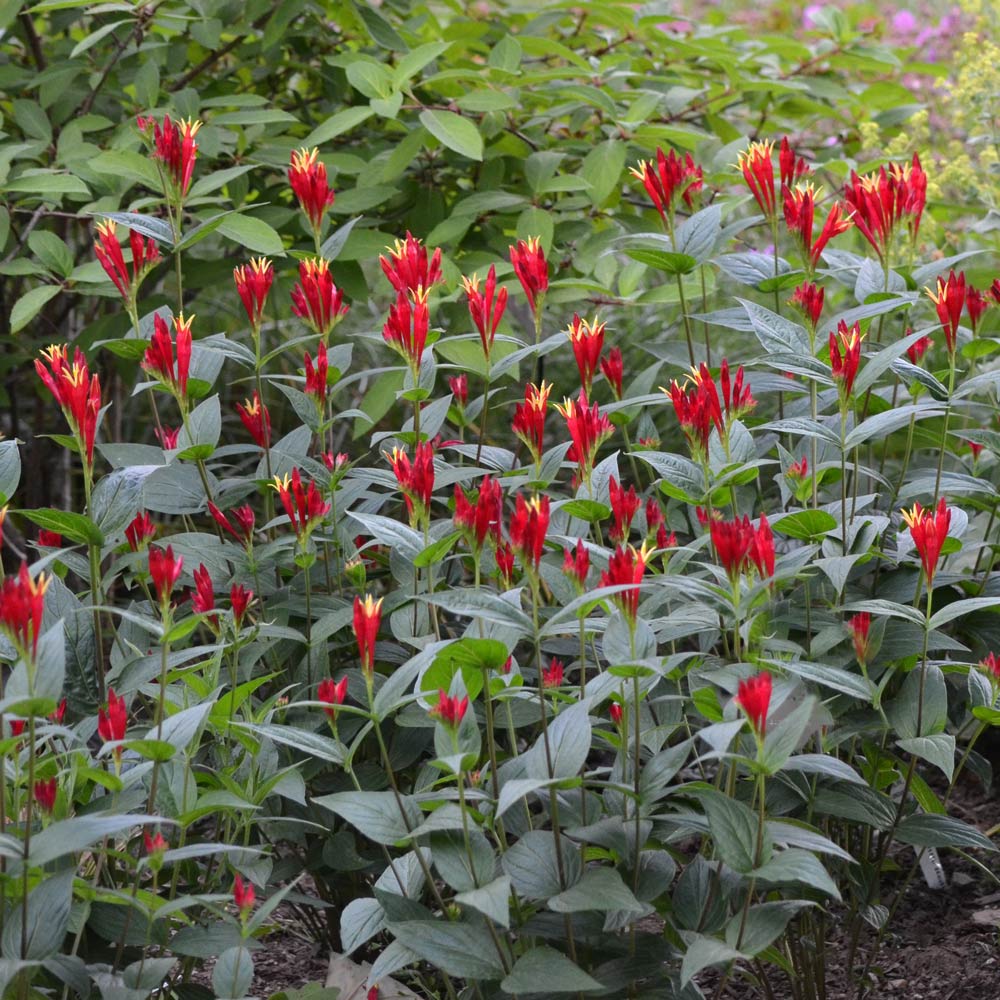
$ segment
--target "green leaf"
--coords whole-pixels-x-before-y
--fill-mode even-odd
[[[29,248],[48,269],[60,277],[66,278],[72,273],[74,266],[73,255],[66,243],[55,234],[46,230],[35,230],[28,237]]]
[[[8,503],[19,485],[21,474],[21,462],[18,440],[5,440],[0,442],[0,503]]]
[[[87,197],[91,194],[90,190],[80,178],[72,174],[46,171],[29,171],[1,186],[8,191],[22,193],[44,200],[49,196],[69,194]]]
[[[359,15],[365,27],[373,41],[382,47],[390,50],[406,52],[408,48],[405,42],[388,21],[377,9],[365,2],[351,4]]]
[[[552,911],[563,913],[571,913],[587,911],[600,911],[605,912],[618,910],[642,913],[644,908],[623,881],[621,876],[616,870],[605,867],[589,868],[577,883],[566,890],[550,898],[547,904]]]
[[[929,736],[921,736],[897,740],[897,745],[903,750],[916,756],[938,768],[943,772],[948,781],[952,780],[955,763],[955,737],[951,734],[937,733]]]
[[[424,110],[419,117],[421,124],[446,147],[470,159],[481,161],[483,157],[483,141],[480,132],[470,120],[450,111],[432,110]]]
[[[43,285],[30,290],[15,301],[10,314],[10,333],[16,333],[23,329],[62,289],[60,285]]]
[[[221,436],[222,422],[219,395],[214,395],[199,404],[190,414],[186,425],[182,427],[177,442],[178,458],[192,460],[210,458],[214,452]]]
[[[74,871],[65,871],[57,875],[50,875],[31,890],[28,899],[26,920],[21,906],[11,907],[4,922],[2,941],[2,953],[6,956],[22,956],[26,959],[37,961],[51,957],[59,952],[68,929],[72,900]],[[24,942],[28,946],[22,951]]]
[[[808,851],[797,848],[788,848],[775,854],[766,864],[752,872],[752,876],[761,881],[779,883],[799,883],[818,889],[827,895],[839,900],[840,893],[835,883],[817,857]]]
[[[342,224],[324,241],[320,249],[320,256],[331,262],[337,259],[344,247],[355,225],[361,220],[362,216],[358,216]]]
[[[937,629],[955,619],[976,611],[988,609],[996,610],[1000,605],[996,597],[980,597],[954,601],[933,614],[929,624],[931,629]]]
[[[392,791],[381,792],[349,791],[322,796],[312,799],[316,804],[333,812],[352,825],[368,839],[378,844],[391,845],[405,840],[411,831],[421,823],[421,813],[414,800],[408,796],[401,796],[403,815]]]
[[[698,261],[691,255],[677,252],[642,248],[627,248],[624,252],[630,258],[648,266],[675,275],[685,275],[691,273],[697,267]]]
[[[436,920],[415,920],[389,924],[389,931],[400,943],[424,960],[452,976],[476,980],[499,980],[504,976],[504,971],[489,931],[483,923],[448,922]]]
[[[597,145],[587,154],[581,165],[580,174],[590,185],[589,195],[593,204],[597,206],[602,205],[621,185],[621,178],[626,159],[626,143],[621,140],[611,139]]]
[[[271,741],[290,747],[315,758],[325,760],[338,766],[344,763],[344,748],[340,743],[327,736],[294,726],[271,723],[264,724],[236,723],[241,727]]]
[[[354,898],[342,909],[340,923],[342,953],[348,956],[385,928],[385,912],[376,898]]]
[[[106,836],[111,836],[145,825],[165,822],[163,818],[152,815],[130,814],[126,815],[87,815],[54,822],[32,838],[29,861],[32,866],[39,867],[56,860],[86,849]]]
[[[689,944],[682,961],[680,976],[680,984],[682,988],[687,986],[691,979],[704,969],[714,965],[730,962],[743,957],[742,953],[730,947],[717,939],[697,934]]]
[[[310,133],[303,142],[304,147],[320,146],[328,142],[332,139],[353,129],[374,115],[374,110],[366,105],[345,108],[334,114]]]
[[[50,508],[18,511],[25,517],[41,528],[59,533],[73,542],[84,544],[103,545],[104,537],[99,529],[86,515]]]
[[[871,698],[871,692],[864,679],[839,668],[828,665],[797,660],[785,661],[772,660],[767,662],[773,666],[820,685],[868,702]]]
[[[785,930],[790,920],[810,903],[799,900],[781,900],[753,905],[745,913],[741,912],[733,915],[726,927],[726,942],[733,947],[740,941],[740,949],[745,955],[757,956],[774,942]]]
[[[886,707],[888,719],[902,739],[909,739],[943,731],[946,725],[948,700],[946,683],[941,669],[933,664],[926,664],[924,677],[919,666],[908,673],[898,693]],[[918,728],[918,715],[920,724]]]
[[[470,907],[504,928],[509,928],[510,891],[510,880],[508,876],[501,875],[483,886],[455,894],[455,901],[464,906]]]
[[[567,779],[576,776],[584,764],[589,753],[591,744],[591,728],[588,703],[580,702],[563,709],[548,726],[547,740],[541,736],[528,753],[524,768],[526,777],[542,780],[553,778]],[[551,759],[551,773],[548,767]]]
[[[756,335],[763,348],[769,353],[785,353],[811,357],[807,331],[801,326],[788,320],[766,308],[749,300],[737,299],[746,311]]]
[[[228,948],[218,956],[212,972],[212,985],[215,996],[221,1000],[240,1000],[248,993],[253,979],[254,969],[251,953],[244,945]]]
[[[503,855],[501,862],[503,869],[510,877],[513,888],[520,895],[528,899],[547,900],[563,891],[554,836],[551,831],[531,830],[525,834]],[[562,851],[567,888],[572,886],[582,876],[582,866],[578,851]]]
[[[973,848],[994,851],[998,850],[996,845],[974,827],[947,815],[914,814],[904,819],[899,825],[896,832],[896,839],[903,843],[918,847],[938,847]]]
[[[837,520],[827,511],[816,509],[808,509],[794,512],[785,516],[776,517],[771,523],[775,531],[793,538],[804,540],[818,540],[837,527]]]
[[[700,791],[698,796],[704,807],[711,835],[715,842],[720,858],[735,871],[748,874],[755,866],[757,850],[758,817],[747,805],[713,790]],[[768,857],[771,852],[770,842],[765,832],[762,846],[763,856]]]
[[[817,707],[816,698],[807,697],[780,721],[769,727],[760,759],[761,764],[769,774],[774,774],[781,770],[792,753],[800,746],[804,736],[812,721]]]
[[[605,988],[562,953],[548,946],[535,946],[520,956],[511,971],[500,983],[501,990],[509,994],[539,994],[546,995],[601,991]]]
[[[169,247],[173,247],[173,234],[169,223],[159,217],[127,212],[112,212],[110,213],[101,213],[101,217],[112,220],[118,224],[136,232],[143,236]]]
[[[220,233],[254,253],[280,257],[285,255],[284,246],[281,236],[271,226],[259,219],[243,214],[233,214],[223,219],[217,228]]]

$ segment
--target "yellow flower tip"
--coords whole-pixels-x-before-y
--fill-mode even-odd
[[[174,326],[176,331],[180,332],[182,331],[186,333],[190,332],[191,327],[196,317],[194,313],[186,318],[183,313],[181,312],[174,317]]]
[[[264,274],[273,269],[271,262],[267,257],[250,258],[249,268],[256,274]]]
[[[44,358],[53,366],[58,362],[66,363],[68,359],[68,350],[67,345],[50,344],[47,348],[41,350],[40,354]]]
[[[479,288],[479,278],[478,273],[474,273],[471,277],[466,277],[464,275],[461,279],[464,291],[468,294],[474,294],[478,292]]]
[[[286,473],[283,479],[279,474],[275,474],[273,480],[269,485],[279,493],[286,492],[290,489],[291,481],[290,475]]]
[[[115,221],[110,219],[103,219],[97,223],[95,228],[100,235],[106,238],[115,236],[117,227]]]
[[[901,512],[902,519],[911,530],[917,524],[922,521],[925,513],[919,502],[915,502],[912,510],[903,509]]]
[[[371,618],[380,612],[384,598],[380,597],[377,601],[370,593],[365,596],[362,602],[362,609],[366,618]]]

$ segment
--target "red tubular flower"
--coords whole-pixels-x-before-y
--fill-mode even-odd
[[[138,551],[146,545],[156,534],[156,527],[147,513],[139,512],[125,529],[124,533],[130,549],[134,552]]]
[[[861,354],[861,343],[863,339],[858,322],[849,329],[842,319],[835,334],[832,330],[829,335],[829,349],[833,377],[841,391],[843,400],[850,396],[858,370]]]
[[[502,510],[502,490],[499,483],[487,475],[480,485],[475,504],[470,503],[461,487],[456,483],[454,488],[455,506],[454,522],[457,528],[465,533],[473,547],[478,551],[489,537],[494,545],[500,541]]]
[[[321,413],[326,403],[328,383],[328,353],[325,345],[321,342],[317,347],[316,363],[314,367],[311,355],[307,351],[304,359],[305,381],[305,392],[314,397],[318,409]]]
[[[677,198],[681,198],[689,209],[694,209],[694,197],[703,187],[703,172],[701,167],[696,165],[689,152],[682,158],[672,148],[666,156],[661,148],[657,148],[655,165],[652,161],[640,161],[637,168],[632,168],[630,173],[642,182],[649,197],[668,229],[672,228]]]
[[[980,320],[990,305],[989,299],[985,293],[970,284],[967,288],[966,297],[966,307],[968,312],[970,324],[974,337],[977,333]]]
[[[32,658],[36,656],[44,612],[44,598],[51,579],[43,572],[33,579],[27,565],[23,562],[18,573],[6,576],[0,586],[0,630],[6,633],[21,653]]]
[[[249,545],[252,541],[255,522],[255,516],[252,508],[248,504],[233,509],[229,512],[237,523],[235,527],[225,513],[213,503],[209,502],[208,506],[210,514],[220,527],[245,546]]]
[[[238,629],[242,627],[242,622],[253,599],[254,594],[252,590],[247,590],[243,585],[237,584],[233,584],[230,590],[230,599],[233,616],[236,628]]]
[[[590,566],[590,558],[589,551],[581,538],[574,549],[564,549],[564,560],[562,569],[563,573],[573,581],[581,591],[585,588],[586,580]]]
[[[458,730],[469,706],[469,701],[468,697],[449,696],[445,691],[439,689],[438,700],[435,706],[430,709],[429,715],[438,718],[446,727],[456,731]]]
[[[242,302],[252,329],[257,332],[260,327],[267,298],[273,282],[274,274],[272,264],[267,258],[251,258],[249,265],[242,265],[234,269],[233,275],[237,291]]]
[[[288,176],[290,185],[314,233],[319,234],[322,229],[324,219],[327,209],[334,204],[335,194],[328,182],[326,166],[319,160],[319,149],[314,147],[311,151],[304,148],[291,152]]]
[[[255,904],[255,890],[253,885],[248,880],[245,884],[239,873],[235,877],[233,889],[233,896],[234,902],[240,912],[241,919],[245,919]]]
[[[538,237],[532,237],[527,240],[519,240],[516,245],[509,247],[510,259],[517,277],[528,300],[532,313],[537,317],[541,302],[548,288],[548,265]]]
[[[607,357],[602,359],[600,363],[600,369],[610,384],[616,399],[620,400],[623,395],[623,359],[621,351],[618,347],[614,347],[608,353]]]
[[[418,288],[411,292],[399,292],[395,303],[390,308],[388,317],[383,327],[383,337],[386,343],[406,360],[415,371],[419,368],[426,344],[429,326],[428,291],[424,288]]]
[[[805,282],[795,288],[789,304],[801,310],[808,319],[814,332],[820,320],[824,304],[825,290],[812,282]]]
[[[776,199],[773,157],[773,142],[769,140],[751,142],[747,149],[739,155],[737,164],[742,173],[746,183],[764,215],[770,220],[776,216]]]
[[[808,461],[806,455],[798,460],[790,463],[788,467],[787,474],[789,478],[797,482],[803,482],[808,476]]]
[[[540,462],[543,445],[544,427],[548,401],[553,385],[543,381],[540,387],[531,382],[526,386],[524,402],[516,405],[512,426],[513,433],[527,446],[536,463]]]
[[[832,238],[848,230],[852,225],[850,217],[840,203],[834,204],[827,216],[819,236],[813,242],[813,232],[816,194],[811,184],[799,185],[792,191],[787,187],[782,188],[784,217],[789,232],[798,239],[804,256],[808,263],[807,270],[811,273],[817,266],[823,251]]]
[[[317,256],[299,262],[299,280],[291,292],[293,314],[301,319],[325,341],[338,322],[350,309],[343,302],[343,292],[335,286],[327,261]]]
[[[434,447],[432,443],[424,441],[417,444],[412,463],[406,450],[396,448],[386,454],[404,496],[411,520],[423,516],[430,507],[434,488]]]
[[[348,689],[348,679],[345,675],[338,683],[329,678],[325,679],[318,684],[317,695],[317,700],[331,707],[324,707],[323,711],[331,721],[335,721],[337,716],[336,706],[342,705],[345,701]]]
[[[796,155],[789,142],[786,135],[781,141],[779,149],[779,170],[781,187],[790,187],[793,183],[802,177],[811,173],[811,169],[805,159]]]
[[[974,462],[978,460],[985,446],[983,444],[969,440],[966,443],[973,457]]]
[[[176,348],[165,321],[157,312],[154,317],[154,331],[141,363],[144,370],[158,379],[179,397],[186,397],[192,349],[191,325],[194,317],[186,318],[181,313],[173,319],[174,328],[176,336]]]
[[[503,580],[505,586],[509,588],[512,581],[515,555],[512,546],[506,542],[502,542],[497,548],[495,555],[498,570]]]
[[[52,778],[39,780],[34,783],[33,790],[33,797],[43,811],[47,813],[52,813],[54,809],[58,790],[57,778]]]
[[[563,685],[565,671],[564,664],[557,658],[552,658],[547,668],[543,668],[541,676],[542,688],[557,688]]]
[[[614,521],[610,534],[611,541],[622,542],[627,539],[634,517],[641,505],[641,501],[635,491],[634,485],[626,492],[613,475],[609,482],[610,504]]]
[[[160,260],[158,245],[153,239],[147,239],[133,230],[129,229],[129,240],[132,253],[131,274],[125,260],[117,236],[117,225],[110,219],[96,223],[97,239],[94,245],[95,255],[129,307],[133,304],[138,288],[148,273]]]
[[[979,662],[979,666],[986,672],[990,674],[995,681],[1000,681],[1000,660],[995,653],[991,652]]]
[[[309,534],[317,521],[325,516],[331,509],[330,502],[324,501],[314,482],[310,481],[307,487],[303,487],[299,468],[294,468],[290,476],[286,474],[283,478],[276,474],[271,485],[277,492],[297,536],[300,540]]]
[[[630,589],[613,595],[612,599],[622,612],[630,624],[634,626],[638,610],[639,590],[651,550],[644,543],[638,550],[633,546],[618,546],[610,558],[607,570],[601,573],[599,583],[600,587],[624,585],[630,585]]]
[[[202,563],[194,572],[195,593],[192,599],[192,611],[196,613],[206,613],[215,609],[214,588],[209,571]]]
[[[751,544],[748,555],[750,560],[756,567],[762,579],[769,579],[774,575],[775,565],[775,552],[773,534],[765,514],[762,512],[759,519],[758,526],[753,532]]]
[[[575,402],[567,398],[562,404],[556,404],[556,410],[565,418],[572,443],[571,454],[578,463],[579,473],[585,480],[593,467],[595,457],[600,447],[613,433],[613,426],[606,414],[601,414],[597,402],[589,407],[585,396],[582,391]]]
[[[149,548],[149,570],[156,593],[162,605],[169,601],[173,588],[180,576],[183,565],[183,557],[174,557],[172,547],[168,545],[165,550],[160,548]]]
[[[987,294],[996,304],[1000,305],[1000,278],[995,278],[987,292]]]
[[[102,405],[102,395],[98,375],[90,375],[86,360],[79,348],[74,349],[74,362],[68,363],[68,346],[52,345],[41,353],[49,365],[48,370],[41,359],[35,359],[36,371],[61,408],[68,423],[81,448],[81,454],[88,466],[92,466],[98,416]]]
[[[168,841],[158,832],[152,837],[148,831],[144,831],[144,847],[147,856],[153,857],[158,855],[161,856],[168,849],[169,845]]]
[[[456,402],[460,408],[464,409],[468,402],[468,376],[463,372],[460,376],[449,376],[448,381],[449,387]]]
[[[237,411],[244,426],[258,447],[265,449],[269,447],[271,432],[271,421],[268,409],[260,400],[259,394],[255,391],[252,398],[236,404]]]
[[[161,124],[153,121],[153,157],[162,163],[169,185],[172,187],[175,199],[182,199],[188,192],[193,174],[198,147],[194,138],[203,123],[189,119],[182,119],[175,123],[167,114]],[[142,124],[148,125],[148,118],[144,123],[140,120],[140,128],[146,131]]]
[[[939,321],[941,322],[948,352],[953,355],[956,348],[958,330],[966,300],[967,289],[964,271],[957,275],[951,270],[947,279],[937,278],[936,292],[925,287],[928,296],[935,305]]]
[[[883,261],[887,259],[898,224],[905,220],[912,242],[916,240],[926,200],[927,177],[921,167],[918,157],[915,153],[911,164],[892,164],[887,168],[883,166],[877,173],[861,177],[853,172],[845,189],[845,199],[853,214],[853,222]]]
[[[56,708],[48,717],[54,724],[62,724],[65,717],[67,705],[67,699],[64,697],[59,703]]]
[[[521,494],[516,497],[515,510],[510,522],[510,538],[513,548],[528,569],[536,573],[543,552],[550,519],[550,502],[547,496],[534,496],[527,502]]]
[[[847,624],[852,640],[856,657],[859,663],[863,665],[867,664],[869,649],[869,636],[871,624],[871,614],[866,612],[859,612],[851,617]]]
[[[732,581],[736,580],[749,564],[752,549],[755,544],[755,533],[748,516],[730,522],[714,516],[709,520],[711,539],[719,562]]]
[[[713,380],[690,380],[683,386],[673,379],[669,390],[661,386],[661,391],[669,395],[680,426],[694,458],[703,457],[707,452],[713,426],[717,429],[721,435],[723,431],[720,405]]]
[[[356,596],[353,607],[353,625],[358,647],[362,670],[370,676],[374,669],[376,640],[381,620],[383,598],[376,600],[368,593],[363,600]]]
[[[911,511],[903,510],[902,517],[909,529],[912,540],[918,552],[927,581],[928,588],[932,587],[939,557],[950,527],[951,513],[947,506],[945,498],[941,496],[935,511],[922,508],[919,503],[915,503]]]
[[[38,542],[39,546],[53,548],[61,548],[63,543],[62,534],[44,529],[40,529],[38,533]]]
[[[912,364],[918,364],[920,360],[932,344],[931,338],[926,335],[921,337],[907,348],[905,352]],[[912,328],[908,328],[907,334],[912,333]]]
[[[578,314],[574,314],[573,320],[566,332],[572,346],[580,377],[582,392],[589,398],[593,379],[602,352],[605,330],[605,325],[596,318],[592,321],[582,320]]]
[[[124,698],[115,694],[114,688],[108,688],[108,708],[98,708],[98,733],[101,739],[106,742],[117,742],[125,739],[128,721],[128,709]]]
[[[181,427],[171,428],[164,426],[154,428],[154,434],[164,450],[172,450],[177,448]]]
[[[379,261],[383,271],[397,293],[402,296],[422,290],[427,291],[434,285],[442,281],[440,248],[434,250],[433,254],[428,259],[427,248],[407,230],[405,240],[396,240],[393,248],[387,248],[388,256],[380,255]]]
[[[769,673],[761,673],[740,682],[736,699],[737,704],[742,708],[758,737],[763,738],[766,734],[766,725],[772,691],[772,679]]]
[[[726,427],[731,420],[740,419],[755,408],[756,401],[749,386],[744,381],[744,371],[742,366],[738,367],[735,375],[731,380],[728,362],[724,357],[720,363],[719,384],[721,391],[721,409],[725,416]],[[702,362],[697,374],[693,376],[696,382],[706,384],[707,391],[714,397],[716,393],[715,383],[707,366]]]
[[[462,282],[467,298],[470,315],[479,333],[486,358],[490,357],[497,329],[505,311],[508,298],[508,290],[502,287],[497,291],[495,266],[491,265],[487,275],[484,290],[480,292],[478,274],[474,274],[471,278],[463,277]]]

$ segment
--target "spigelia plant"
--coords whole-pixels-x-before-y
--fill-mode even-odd
[[[86,329],[59,324],[35,361],[40,432],[50,433],[66,473],[61,503],[19,506],[20,442],[0,441],[0,478],[10,547],[0,592],[5,678],[0,709],[0,980],[5,995],[205,996],[197,965],[210,958],[213,995],[234,1000],[254,993],[254,962],[280,909],[295,908],[319,940],[369,964],[364,989],[400,978],[427,996],[721,997],[738,984],[747,996],[821,998],[835,985],[865,995],[887,928],[929,851],[988,858],[993,836],[952,814],[952,796],[969,774],[991,784],[978,741],[1000,721],[996,398],[1000,287],[980,254],[927,240],[935,214],[921,157],[861,164],[847,147],[780,133],[750,142],[752,102],[709,137],[680,129],[693,90],[619,90],[618,59],[643,68],[618,6],[599,5],[627,57],[582,32],[585,61],[549,32],[572,21],[516,22],[520,40],[487,24],[451,66],[444,14],[395,22],[374,8],[332,4],[330,12],[365,31],[356,60],[331,52],[326,61],[365,98],[282,144],[267,129],[286,120],[229,90],[201,101],[183,78],[168,112],[148,82],[102,154],[129,175],[85,214],[93,260],[30,292],[14,307],[22,326],[87,280],[109,308]],[[568,76],[566,105],[516,113],[515,83],[537,60]],[[831,16],[831,34],[788,80],[823,62],[831,78],[870,49]],[[427,194],[440,179],[450,214],[429,220],[390,185],[405,176]],[[156,6],[143,13],[136,39],[178,28]],[[35,242],[54,262],[72,252],[55,233]],[[656,53],[670,38],[641,15],[639,29]],[[571,131],[565,151],[543,148],[555,126]],[[839,966],[826,956],[833,928],[847,944]],[[393,140],[357,131],[374,114]],[[688,82],[717,43],[704,36]],[[527,194],[502,189],[520,170]]]

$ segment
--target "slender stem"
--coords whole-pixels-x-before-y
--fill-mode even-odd
[[[482,450],[487,430],[490,401],[491,371],[489,355],[487,357],[487,373],[485,381],[483,409],[480,418],[480,424],[475,463],[478,466],[480,462]]]

